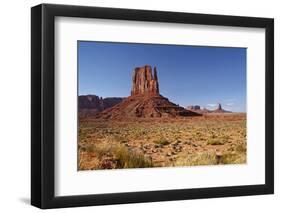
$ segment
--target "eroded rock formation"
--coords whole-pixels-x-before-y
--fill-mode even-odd
[[[80,95],[78,99],[78,109],[79,117],[90,117],[108,108],[110,108],[117,104],[121,102],[125,98],[113,97],[104,98],[94,95]]]
[[[187,106],[187,109],[192,110],[200,110],[201,109],[199,105],[190,105],[192,106]]]
[[[231,111],[224,110],[221,105],[219,102],[218,105],[216,109],[210,112],[217,113],[231,113]]]
[[[205,108],[201,109],[202,108],[198,105],[194,105],[188,106],[187,107],[188,110],[202,114],[211,113],[231,113],[231,111],[228,111],[223,109],[221,104],[219,103],[218,102],[217,108],[214,110],[210,110]]]
[[[174,103],[170,102],[168,98],[163,97],[159,92],[159,85],[158,81],[157,70],[155,66],[152,75],[152,66],[146,65],[142,67],[138,67],[133,70],[132,79],[132,84],[131,95],[118,104],[99,113],[94,117],[104,119],[117,119],[140,118],[158,118],[190,116],[197,116],[201,114],[185,109]]]
[[[152,75],[152,70],[151,66],[147,65],[146,65],[142,67],[138,67],[133,70],[132,79],[132,86],[131,95],[133,96],[138,95],[155,96],[159,95],[159,86],[156,67],[154,67],[154,72]]]

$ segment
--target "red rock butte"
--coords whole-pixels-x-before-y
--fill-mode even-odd
[[[152,76],[152,70],[151,66],[147,65],[146,65],[142,67],[138,67],[133,70],[132,79],[132,85],[131,96],[136,95],[159,95],[159,86],[156,67],[154,67],[154,72]]]
[[[127,97],[120,103],[97,114],[94,118],[107,119],[115,119],[138,118],[151,118],[170,117],[193,116],[200,116],[201,114],[192,111],[184,108],[174,103],[170,102],[168,98],[161,96],[159,90],[159,85],[156,66],[155,68],[154,66],[153,75],[151,66],[147,65],[142,67],[138,67],[133,70],[132,77],[132,83],[131,96]]]

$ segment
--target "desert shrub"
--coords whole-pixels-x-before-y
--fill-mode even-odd
[[[151,160],[145,157],[142,153],[138,153],[132,150],[127,149],[125,146],[121,145],[108,145],[110,144],[96,145],[93,144],[80,148],[81,151],[84,151],[93,153],[101,160],[106,156],[112,156],[112,158],[116,163],[117,164],[113,166],[116,168],[141,168],[152,167],[153,165]]]
[[[212,134],[212,137],[207,140],[207,145],[223,145],[229,142],[230,140],[230,136],[226,135],[223,135],[219,137],[214,137]]]
[[[207,145],[224,145],[225,143],[225,141],[221,139],[217,138],[211,138],[207,140]]]
[[[93,153],[97,155],[97,157],[101,158],[102,157],[108,153],[109,153],[112,147],[108,145],[102,145],[98,146],[93,144],[89,144],[89,145],[82,147],[81,146],[81,151],[84,151]]]
[[[224,164],[241,164],[246,163],[246,154],[242,153],[235,153],[231,152],[233,153],[226,153],[222,155],[221,163]]]
[[[173,166],[191,166],[208,165],[229,164],[241,164],[246,163],[246,154],[242,152],[241,153],[237,152],[228,152],[221,154],[223,155],[218,155],[214,152],[202,152],[200,153],[188,154],[184,154],[180,156],[179,157],[173,164]]]
[[[240,143],[242,144],[237,144],[237,145],[233,147],[227,152],[222,156],[222,163],[225,164],[239,164],[246,163],[246,156],[247,150],[246,143]]]
[[[237,152],[246,152],[247,150],[246,143],[241,143],[243,144],[239,144],[233,149]]]
[[[114,140],[118,142],[124,143],[128,142],[127,138],[124,136],[120,135],[116,135],[113,137],[113,141]]]
[[[217,159],[215,152],[200,152],[202,153],[186,154],[186,153],[180,156],[179,157],[174,164],[174,166],[189,166],[208,165],[214,165],[218,164]]]
[[[169,145],[170,143],[167,139],[163,138],[162,138],[159,139],[154,141],[154,143],[165,146],[165,145]]]
[[[146,158],[143,154],[135,152],[135,151],[128,150],[127,148],[122,146],[118,146],[113,149],[113,153],[117,160],[117,167],[120,168],[140,168],[153,167],[152,162],[151,160]]]

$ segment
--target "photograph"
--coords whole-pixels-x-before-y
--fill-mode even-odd
[[[153,202],[175,201],[201,199],[231,197],[236,197],[258,195],[274,194],[274,130],[274,86],[274,16],[277,12],[264,13],[264,18],[249,4],[243,7],[252,9],[243,14],[230,11],[223,13],[217,8],[204,3],[201,13],[190,4],[181,10],[160,4],[153,5],[151,1],[147,7],[135,7],[127,5],[71,5],[42,3],[31,7],[29,28],[31,61],[26,60],[30,66],[31,75],[23,75],[29,79],[30,98],[23,98],[30,101],[30,146],[23,145],[29,149],[30,164],[27,170],[23,166],[22,174],[28,170],[30,179],[30,205],[43,209],[122,204]],[[7,90],[15,80],[23,81],[12,71],[13,81],[7,81],[6,91],[13,98],[22,90],[12,93]],[[257,202],[241,198],[250,212]],[[229,208],[228,198],[220,208]],[[202,212],[210,211],[210,205],[198,205],[206,208]],[[241,205],[235,205],[234,211],[239,213]],[[193,210],[198,210],[197,200]],[[29,48],[15,48],[20,50]]]
[[[247,139],[246,74],[247,48],[231,47],[195,46],[168,44],[154,44],[88,41],[77,41],[78,61],[78,126],[77,165],[78,171],[132,168],[203,166],[234,164],[247,164]]]

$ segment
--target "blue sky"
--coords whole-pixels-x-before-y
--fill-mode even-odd
[[[160,94],[166,97],[171,101],[182,106],[193,105],[198,105],[212,109],[220,102],[225,109],[237,112],[246,112],[246,48],[240,48],[211,47],[197,46],[172,45],[152,44],[140,44],[84,41],[78,41],[78,62],[79,84],[79,95],[94,94],[103,97],[126,97],[130,95],[132,70],[136,67],[146,65],[157,66],[160,90]]]

